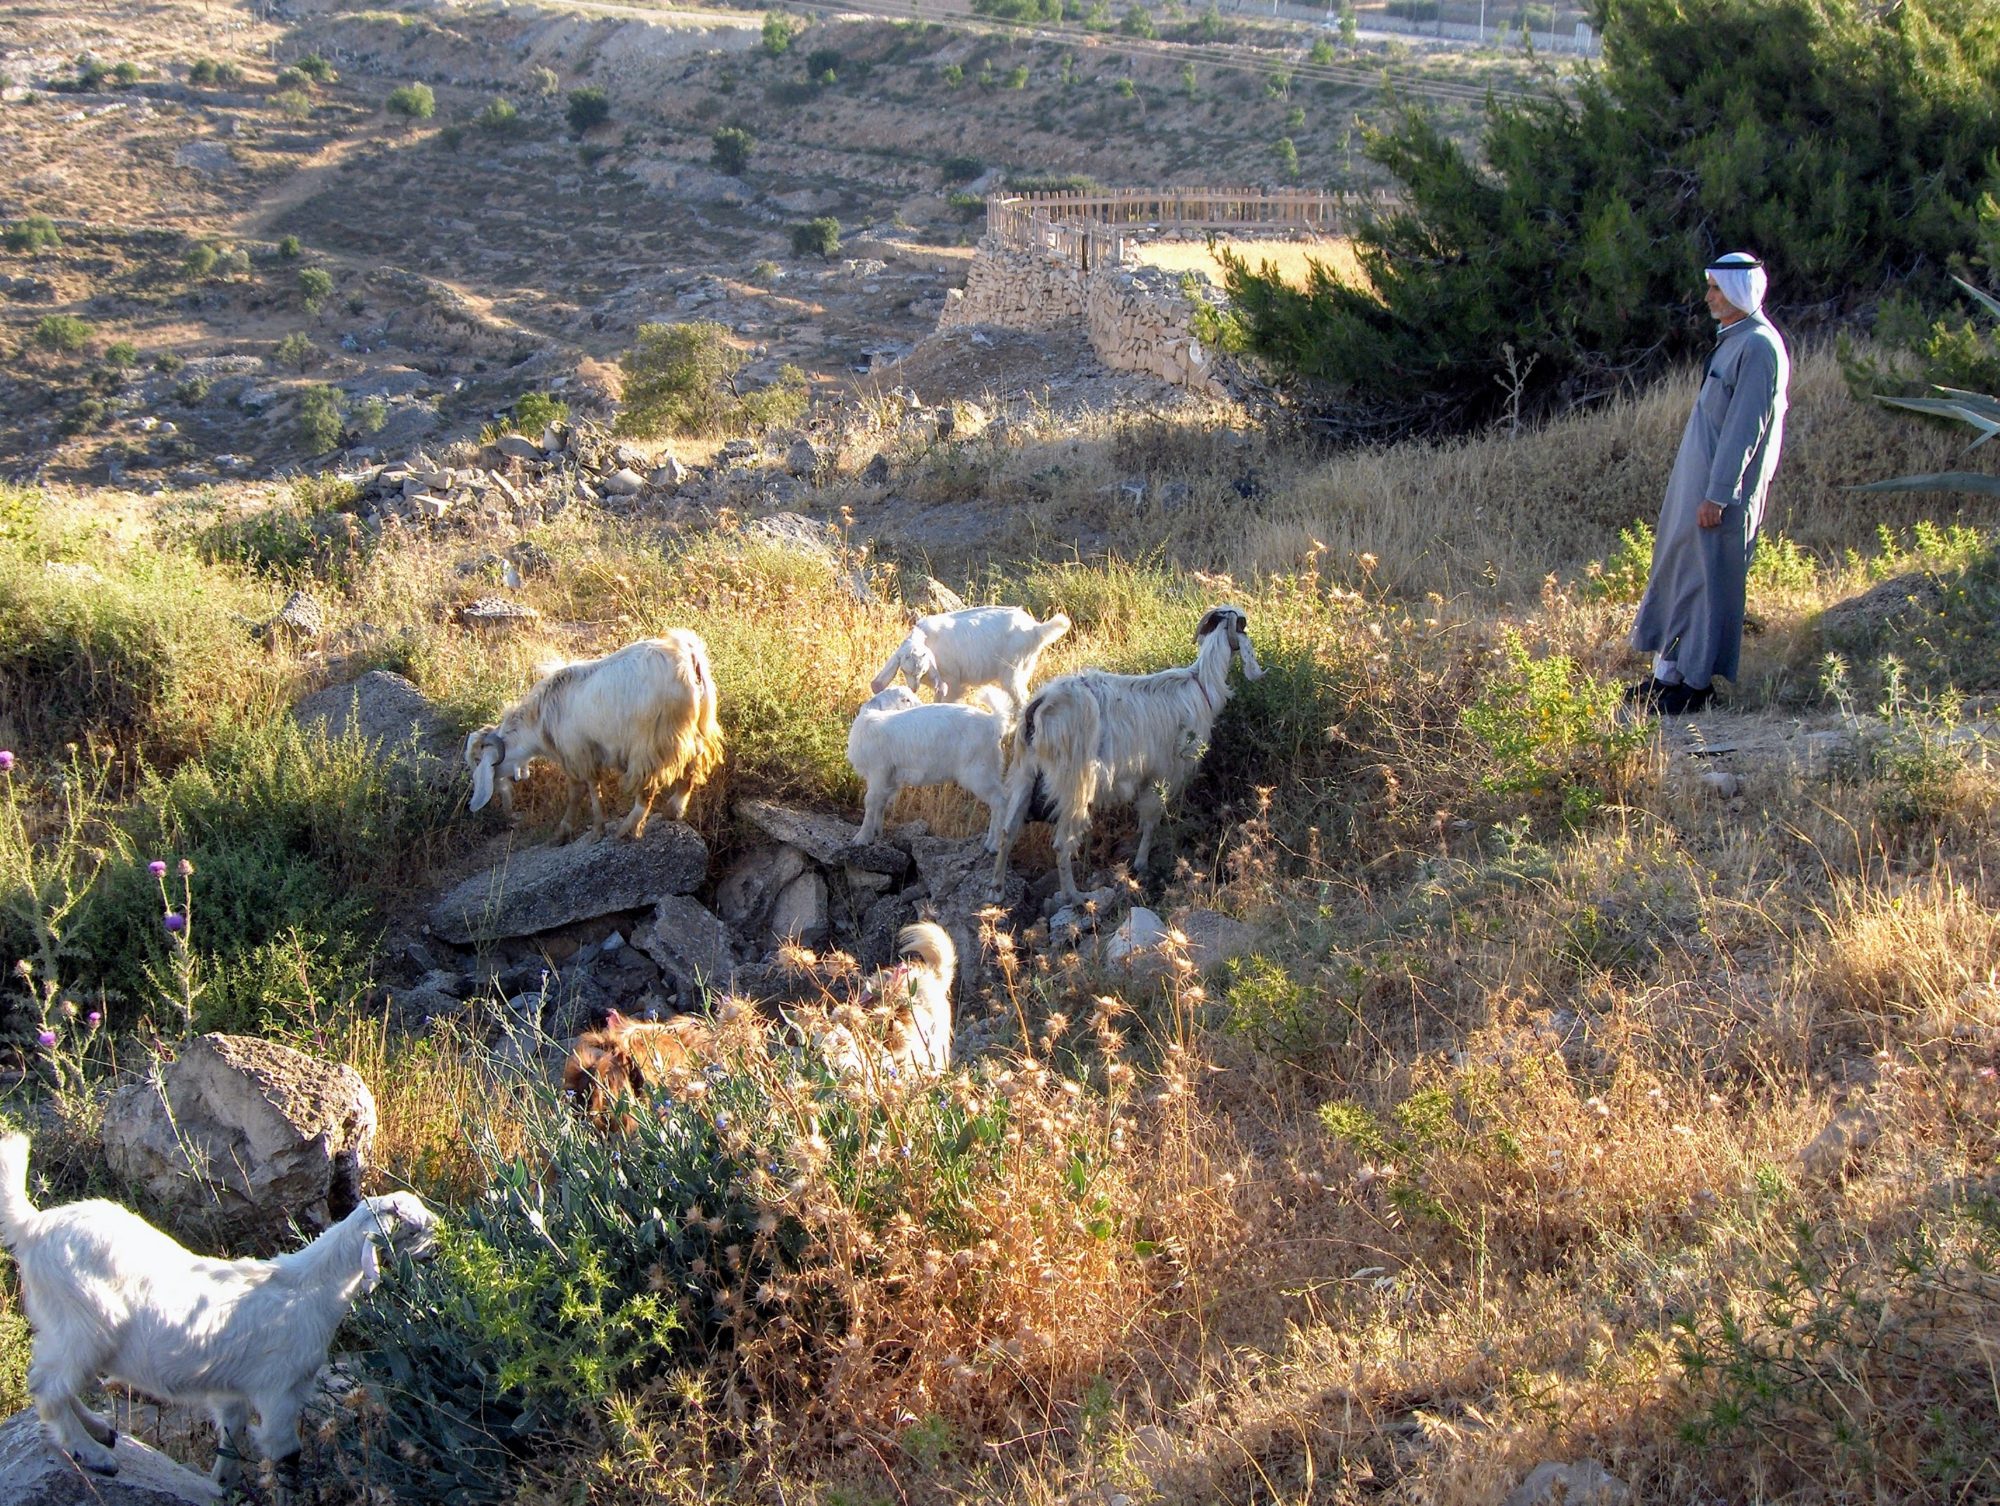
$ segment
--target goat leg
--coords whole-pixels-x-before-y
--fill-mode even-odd
[[[110,1448],[95,1438],[80,1424],[76,1397],[96,1375],[95,1356],[87,1356],[82,1364],[72,1355],[57,1356],[39,1345],[27,1377],[28,1390],[42,1424],[63,1449],[84,1469],[105,1476],[117,1475],[119,1467]]]
[[[1145,869],[1154,837],[1163,815],[1164,803],[1156,787],[1150,786],[1137,797],[1135,804],[1140,824],[1140,838],[1131,864],[1133,876],[1139,877]]]
[[[93,1439],[106,1448],[115,1449],[118,1433],[110,1418],[95,1412],[84,1406],[79,1398],[71,1395],[69,1402],[76,1420]]]
[[[245,1461],[250,1457],[249,1404],[236,1397],[211,1403],[211,1416],[217,1433],[216,1456],[211,1478],[223,1491],[240,1490],[245,1477]]]

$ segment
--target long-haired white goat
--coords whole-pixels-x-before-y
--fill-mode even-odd
[[[38,1415],[54,1439],[88,1470],[116,1474],[116,1432],[108,1419],[85,1408],[80,1397],[100,1378],[111,1378],[166,1402],[206,1404],[219,1431],[215,1479],[226,1488],[240,1482],[250,1413],[257,1413],[254,1442],[277,1465],[281,1486],[295,1485],[300,1444],[298,1422],[337,1327],[356,1299],[380,1281],[380,1242],[420,1255],[433,1240],[435,1216],[407,1192],[370,1198],[303,1249],[273,1260],[217,1260],[196,1256],[123,1206],[96,1199],[38,1211],[27,1197],[28,1139],[0,1136],[0,1244],[14,1251],[35,1346],[26,1382]]]
[[[1000,833],[994,876],[996,889],[1003,880],[1012,844],[1028,817],[1053,820],[1063,894],[1072,904],[1080,900],[1073,860],[1094,808],[1105,803],[1136,805],[1141,834],[1131,867],[1143,869],[1167,799],[1186,785],[1206,748],[1215,718],[1229,696],[1228,673],[1232,659],[1240,658],[1246,680],[1262,677],[1242,608],[1224,605],[1209,609],[1196,628],[1197,655],[1194,664],[1136,676],[1089,669],[1053,679],[1030,701],[1023,715]]]
[[[463,756],[474,777],[470,810],[482,810],[498,788],[504,809],[512,816],[511,783],[534,757],[554,763],[568,781],[568,798],[557,841],[575,834],[585,794],[590,800],[593,839],[604,835],[604,814],[597,787],[598,775],[617,770],[632,809],[613,829],[613,836],[641,837],[657,794],[670,790],[666,811],[676,820],[684,814],[691,794],[721,762],[723,748],[715,682],[704,644],[694,632],[676,629],[663,638],[640,640],[599,659],[568,664],[547,675],[494,724],[468,734]]]
[[[888,805],[902,788],[949,782],[957,785],[989,807],[986,851],[998,851],[1000,817],[1006,797],[1006,750],[1012,732],[1013,708],[996,687],[983,687],[971,704],[925,704],[904,686],[893,686],[863,703],[849,731],[848,758],[867,786],[860,842],[880,838]]]
[[[901,676],[914,690],[929,682],[940,701],[961,701],[977,686],[995,685],[1006,691],[1016,709],[1027,703],[1029,680],[1043,651],[1070,631],[1070,620],[1059,612],[1043,623],[1019,607],[981,607],[928,615],[918,620],[875,677],[870,688],[879,695]]]

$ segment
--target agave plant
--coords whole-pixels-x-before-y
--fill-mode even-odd
[[[1920,413],[1958,420],[1982,431],[1968,448],[1968,453],[2000,433],[2000,397],[1938,386],[1931,397],[1877,397],[1885,404]],[[1977,472],[1955,471],[1888,479],[1852,488],[1856,491],[1878,493],[1927,490],[1955,490],[2000,496],[2000,476]],[[1953,278],[1965,292],[1996,317],[2000,319],[2000,301],[1961,278]]]

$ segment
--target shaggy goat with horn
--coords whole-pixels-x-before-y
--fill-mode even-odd
[[[1072,903],[1080,901],[1073,861],[1094,808],[1104,804],[1135,804],[1140,819],[1140,839],[1131,866],[1143,869],[1167,799],[1188,783],[1206,749],[1215,718],[1229,696],[1228,673],[1232,659],[1240,659],[1246,680],[1262,677],[1242,608],[1228,605],[1211,608],[1196,627],[1197,656],[1193,664],[1138,676],[1091,669],[1052,679],[1029,703],[1022,718],[994,872],[996,888],[1004,879],[1011,845],[1029,816],[1053,820],[1063,895]]]
[[[494,724],[469,733],[463,754],[474,779],[470,809],[480,811],[499,789],[503,808],[512,815],[511,784],[531,760],[542,756],[557,766],[568,781],[568,798],[557,840],[575,835],[586,793],[591,807],[593,839],[604,835],[604,814],[596,783],[602,773],[617,772],[632,808],[613,828],[613,836],[641,837],[658,793],[669,790],[667,813],[676,820],[684,815],[691,794],[722,761],[715,681],[702,640],[691,631],[674,630],[663,638],[640,640],[602,658],[565,665],[548,675]]]

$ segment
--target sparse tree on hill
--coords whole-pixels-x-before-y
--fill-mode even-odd
[[[608,96],[603,88],[596,86],[584,86],[569,92],[565,116],[571,129],[577,136],[582,136],[609,120],[611,112]]]
[[[747,169],[755,146],[755,138],[745,129],[738,127],[722,127],[715,131],[711,139],[712,149],[712,163],[719,171],[734,177],[741,177]]]

